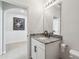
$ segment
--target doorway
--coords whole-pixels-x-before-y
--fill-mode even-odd
[[[16,59],[17,58],[22,59],[26,59],[27,51],[27,9],[14,5],[11,4],[6,2],[2,2],[3,8],[3,37],[2,44],[3,42],[2,49],[2,53],[5,55],[2,57],[6,58],[11,59],[13,58]]]

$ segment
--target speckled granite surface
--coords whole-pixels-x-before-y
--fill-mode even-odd
[[[42,43],[47,44],[59,41],[63,40],[60,38],[62,37],[53,37],[55,36],[51,37],[45,37],[44,35],[40,35],[38,34],[36,35],[31,35],[31,39],[34,39],[41,42]]]

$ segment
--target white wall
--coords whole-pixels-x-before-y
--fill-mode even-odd
[[[25,1],[27,1],[27,2],[24,2],[24,4],[22,4],[23,7],[26,6],[27,9],[27,4],[28,4],[28,20],[27,20],[27,23],[28,23],[28,31],[29,33],[37,33],[37,32],[43,32],[43,18],[42,18],[43,12],[42,11],[43,9],[42,10],[43,0],[28,0],[29,1],[25,0]],[[17,4],[20,4],[19,6],[21,5],[21,3],[23,3],[23,0],[20,1],[20,0],[18,1],[18,0],[4,0],[4,1],[8,1],[8,3],[12,3],[12,4],[17,5]],[[29,49],[30,46],[29,45],[30,45],[30,43],[28,39],[28,59],[30,55],[29,53],[31,52],[29,50],[31,50]],[[15,3],[14,1],[16,1]],[[24,5],[24,4],[26,4]]]
[[[29,0],[29,4],[28,7],[29,7],[29,20],[28,20],[28,24],[29,25],[28,28],[30,33],[40,33],[40,32],[43,32],[44,30],[48,30],[49,32],[52,32],[52,26],[54,25],[52,24],[53,23],[53,16],[57,15],[56,16],[59,16],[60,15],[60,10],[58,8],[54,8],[54,7],[44,10],[44,4],[48,2],[48,0],[35,0],[33,1],[33,0]],[[44,19],[43,19],[43,16],[44,16]],[[44,20],[44,23],[43,23],[43,20]],[[43,10],[44,10],[44,11]]]
[[[29,8],[29,16],[28,25],[28,29],[30,33],[38,33],[43,32],[43,4],[42,0],[36,0],[32,1],[34,0],[29,0],[29,6],[28,4]]]
[[[4,25],[5,23],[4,28],[4,32],[5,30],[4,34],[5,32],[4,37],[6,41],[6,44],[14,43],[23,41],[27,41],[27,15],[21,14],[21,10],[22,10],[24,9],[12,8],[14,9],[9,9],[4,11]],[[25,20],[25,30],[24,30],[20,31],[22,30],[16,31],[14,31],[13,28],[13,17],[15,17],[24,18]],[[23,12],[26,13],[26,12],[27,11]]]
[[[6,42],[6,44],[14,43],[23,41],[27,41],[27,10],[23,9],[18,7],[4,2],[3,4],[4,8],[3,6],[4,10],[4,39]],[[17,31],[14,31],[13,28],[13,17],[15,17],[24,18],[25,20],[25,30],[19,31],[21,30]]]
[[[21,6],[25,8],[28,8],[29,11],[28,16],[29,20],[28,21],[28,32],[31,33],[38,33],[36,32],[40,33],[38,32],[43,32],[43,23],[42,14],[43,16],[42,11],[42,4],[43,0],[33,0],[35,1],[31,0],[1,0],[12,4]],[[36,25],[36,23],[37,23],[37,24]]]
[[[27,4],[28,0],[2,0],[2,1],[10,3],[21,7],[27,8],[28,2]]]
[[[77,50],[79,50],[79,45],[78,47],[79,43],[79,0],[63,0],[62,9],[62,23],[61,21],[62,25],[62,33],[64,42],[70,46],[70,48]]]
[[[0,1],[0,56],[2,53],[2,3]]]
[[[26,22],[28,22],[28,32],[31,33],[38,33],[36,32],[40,33],[38,32],[43,32],[43,11],[42,13],[43,7],[42,9],[44,0],[33,0],[35,1],[31,0],[2,0],[4,1],[12,4],[21,6],[27,8],[28,8],[28,19],[30,19]]]

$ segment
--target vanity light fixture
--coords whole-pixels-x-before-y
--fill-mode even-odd
[[[60,6],[62,2],[62,0],[54,0],[56,1],[51,1],[45,4],[45,7],[46,9],[51,7],[54,6],[60,7]]]

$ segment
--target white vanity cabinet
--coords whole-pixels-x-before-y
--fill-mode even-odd
[[[59,47],[60,41],[56,41],[48,43],[44,43],[40,41],[33,38],[31,38],[31,55],[32,59],[58,59],[59,57]]]

